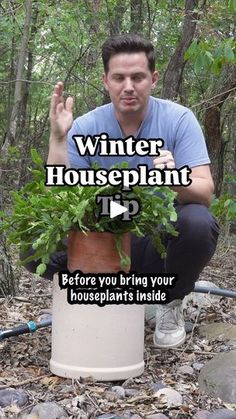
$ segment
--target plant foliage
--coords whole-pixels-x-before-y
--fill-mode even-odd
[[[177,218],[174,206],[174,199],[177,194],[167,187],[144,187],[136,186],[131,190],[120,191],[120,186],[56,186],[51,188],[45,187],[45,172],[42,167],[42,161],[35,149],[31,152],[34,163],[37,167],[32,170],[33,180],[16,192],[12,192],[12,209],[10,214],[2,214],[3,220],[0,230],[9,232],[8,241],[20,247],[23,254],[33,247],[35,254],[24,260],[25,264],[31,260],[40,261],[37,270],[38,275],[44,273],[51,254],[57,250],[70,229],[79,229],[85,234],[90,231],[111,232],[116,235],[117,248],[124,264],[127,262],[121,251],[120,244],[121,235],[126,232],[131,232],[139,237],[150,235],[158,251],[164,257],[166,252],[161,237],[164,232],[177,235],[173,225]],[[114,218],[100,215],[100,209],[96,201],[97,195],[112,195],[116,193],[121,193],[123,199],[136,199],[140,206],[140,212],[129,221],[122,221],[121,215]],[[121,168],[127,168],[127,163],[122,163]]]

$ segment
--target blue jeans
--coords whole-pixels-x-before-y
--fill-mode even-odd
[[[219,231],[219,227],[216,220],[205,206],[198,204],[177,205],[176,209],[178,217],[175,227],[179,233],[178,238],[168,235],[164,238],[167,249],[167,257],[163,260],[155,249],[151,240],[148,236],[140,238],[132,235],[131,248],[131,270],[140,273],[170,273],[178,275],[178,279],[174,288],[169,290],[169,301],[176,299],[182,299],[194,289],[194,285],[203,269],[208,263],[215,252]],[[43,277],[51,280],[56,272],[67,269],[67,257],[66,250],[55,252],[52,256]],[[32,261],[24,266],[31,272],[35,272],[38,262]],[[33,253],[33,249],[26,255],[21,255],[22,260]]]

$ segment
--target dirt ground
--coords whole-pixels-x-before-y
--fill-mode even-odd
[[[130,379],[125,382],[102,383],[87,379],[74,380],[60,378],[51,374],[49,368],[51,345],[51,331],[50,327],[42,329],[33,334],[29,334],[7,339],[0,343],[0,389],[11,387],[18,389],[23,389],[27,392],[29,399],[27,406],[20,408],[14,406],[5,408],[7,417],[16,417],[20,414],[30,412],[33,406],[40,402],[53,401],[63,406],[70,418],[95,418],[100,415],[109,412],[118,414],[137,414],[144,418],[149,414],[160,412],[165,414],[170,418],[191,418],[198,409],[205,409],[211,411],[216,408],[229,406],[221,400],[212,398],[200,391],[197,380],[198,372],[194,370],[194,374],[179,376],[177,371],[180,366],[196,363],[204,364],[219,352],[231,350],[227,342],[217,341],[213,342],[199,337],[197,330],[199,324],[221,321],[236,324],[236,299],[219,298],[218,302],[207,309],[202,309],[184,346],[174,350],[162,351],[154,348],[152,339],[153,327],[146,325],[145,330],[145,371],[142,376],[135,379]],[[10,297],[0,299],[0,326],[1,330],[21,324],[30,320],[37,320],[44,310],[51,307],[51,282],[30,275],[24,268],[16,268],[16,274],[19,279],[19,290],[14,298]],[[209,266],[205,268],[201,275],[201,279],[212,281],[218,286],[230,289],[236,289],[235,257],[236,253],[235,240],[221,240],[216,253]],[[161,382],[177,391],[183,396],[183,403],[180,407],[171,409],[162,401],[156,398],[153,389]],[[130,395],[120,399],[111,390],[112,385],[119,385],[125,388],[138,390],[138,392],[130,391]]]

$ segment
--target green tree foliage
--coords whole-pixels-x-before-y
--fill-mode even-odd
[[[33,3],[33,8],[37,10],[35,25],[35,30],[29,44],[29,50],[33,56],[33,70],[32,78],[29,82],[30,92],[27,106],[28,128],[32,137],[40,137],[41,148],[47,143],[48,129],[45,120],[47,114],[49,98],[54,83],[59,79],[66,82],[67,93],[75,95],[76,103],[75,114],[81,114],[101,104],[104,94],[101,80],[102,66],[100,54],[100,48],[102,43],[111,32],[116,32],[114,27],[117,15],[120,9],[119,2],[114,0],[100,1],[63,0],[49,2],[45,0]],[[192,66],[202,84],[205,78],[204,86],[213,83],[213,76],[206,77],[210,67],[218,75],[223,65],[234,62],[235,56],[233,17],[235,10],[235,1],[231,0],[226,2],[214,1],[204,5],[200,3],[197,11],[200,15],[196,36],[185,57],[189,61],[188,71],[185,72],[183,85],[191,85],[193,94],[183,96],[180,100],[191,105],[201,98],[201,87],[196,85],[193,75],[189,70]],[[21,38],[25,15],[22,1],[10,2],[6,0],[1,2],[1,49],[0,78],[1,82],[0,87],[2,100],[0,106],[1,119],[0,132],[2,142],[7,131],[8,116],[12,105],[12,90],[14,86],[14,78],[16,74],[16,60]],[[156,47],[158,67],[162,75],[175,48],[180,38],[184,14],[185,1],[160,1],[150,0],[141,3],[143,8],[140,27],[144,36],[150,37]],[[119,30],[129,32],[132,25],[131,2],[125,0],[123,14],[118,15],[123,19],[119,24]],[[157,94],[161,89],[161,84],[158,85]],[[25,65],[27,71],[27,61]]]

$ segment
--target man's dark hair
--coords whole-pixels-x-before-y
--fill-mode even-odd
[[[145,39],[140,36],[136,34],[121,34],[113,37],[108,38],[105,42],[102,47],[102,57],[105,73],[107,73],[109,69],[109,61],[111,57],[117,54],[121,53],[125,53],[144,52],[146,55],[148,62],[149,71],[154,72],[155,70],[155,57],[154,48],[150,41]]]

